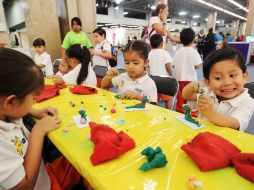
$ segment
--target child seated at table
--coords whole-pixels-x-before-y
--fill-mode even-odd
[[[187,85],[183,90],[183,96],[186,100],[197,101],[197,107],[200,115],[201,115],[218,126],[227,127],[244,131],[247,127],[254,110],[254,100],[249,96],[248,89],[244,89],[244,85],[247,80],[248,73],[241,54],[236,50],[232,48],[222,48],[224,49],[217,50],[210,54],[206,59],[203,64],[204,81],[207,87],[203,88],[204,92],[200,95],[197,96],[201,89],[200,90],[201,82],[195,81]]]
[[[114,68],[107,71],[106,76],[102,80],[102,88],[108,88],[114,86],[118,88],[118,94],[121,95],[121,98],[132,99],[136,99],[141,100],[143,96],[147,96],[150,102],[157,103],[157,89],[155,83],[148,75],[146,71],[146,67],[148,66],[148,55],[150,50],[149,45],[142,41],[136,40],[129,43],[123,51],[124,55],[125,67],[126,72],[119,75],[118,69]]]
[[[64,60],[66,59],[61,58],[60,63],[58,67],[58,71],[55,75],[51,75],[46,78],[54,79],[56,76],[62,77],[63,75],[68,73],[71,69],[71,68],[70,64],[66,61]]]
[[[71,69],[68,73],[63,75],[62,77],[57,75],[54,79],[55,84],[64,84],[62,83],[69,84],[73,84],[78,85],[85,84],[93,86],[97,86],[97,82],[95,73],[90,65],[91,55],[89,51],[86,47],[79,44],[75,44],[70,47],[67,51],[68,58]]]
[[[44,138],[48,133],[58,128],[61,122],[57,115],[57,111],[53,108],[46,108],[39,110],[31,109],[34,102],[35,96],[39,94],[44,88],[44,78],[41,69],[27,56],[17,51],[3,47],[0,51],[0,138],[0,142],[1,146],[0,151],[0,189],[34,189],[39,190],[62,189],[69,189],[80,181],[80,175],[64,157],[60,157],[52,163],[45,166],[41,157]],[[32,129],[30,133],[25,127],[21,118],[29,113],[40,119]]]

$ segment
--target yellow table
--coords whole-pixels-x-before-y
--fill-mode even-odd
[[[201,172],[197,166],[181,149],[181,145],[189,141],[200,132],[209,131],[219,135],[229,140],[242,150],[242,152],[254,152],[253,146],[254,136],[226,128],[217,127],[208,122],[200,121],[207,126],[207,128],[196,130],[192,130],[174,118],[178,113],[155,106],[151,105],[151,110],[147,111],[123,112],[125,105],[131,105],[137,101],[133,100],[121,100],[115,99],[113,93],[100,89],[96,95],[74,95],[70,93],[68,88],[60,90],[60,96],[54,98],[35,105],[36,108],[41,108],[45,106],[52,106],[57,107],[59,111],[59,115],[62,120],[62,124],[60,128],[52,132],[48,135],[51,140],[62,153],[73,165],[89,182],[95,189],[102,190],[183,190],[187,189],[186,184],[189,176],[194,176],[203,183],[203,187],[197,189],[212,190],[236,190],[240,189],[249,190],[254,190],[254,184],[246,180],[237,174],[234,168],[230,167],[210,172]],[[74,125],[71,127],[69,132],[63,132],[63,128],[66,128],[68,123],[72,120],[72,116],[77,115],[80,107],[86,108],[88,116],[93,122],[107,124],[117,131],[123,131],[135,140],[136,144],[136,148],[126,153],[120,157],[111,161],[95,166],[91,165],[90,156],[93,152],[94,144],[89,140],[90,132],[90,128],[79,129]],[[138,169],[147,159],[139,153],[148,146],[155,147],[160,146],[167,157],[168,163],[166,167],[143,172]],[[115,114],[109,113],[114,103],[117,111]],[[116,121],[121,119],[125,120],[125,124],[117,124]],[[73,108],[69,103],[70,100],[77,105]],[[100,105],[102,105],[108,109],[104,110]],[[85,104],[80,104],[82,100]]]

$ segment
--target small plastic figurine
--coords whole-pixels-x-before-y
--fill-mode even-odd
[[[82,124],[85,124],[87,121],[87,116],[86,112],[84,108],[80,108],[79,110],[79,114],[81,115],[80,123]]]
[[[188,189],[192,190],[196,190],[198,188],[202,186],[202,183],[193,176],[190,176],[188,179],[187,185]]]
[[[192,118],[191,114],[191,110],[188,104],[183,104],[183,107],[185,111],[185,119],[190,122],[196,124],[198,127],[202,125],[196,120],[197,119]]]
[[[118,99],[121,99],[121,95],[117,94],[114,96],[114,97]]]

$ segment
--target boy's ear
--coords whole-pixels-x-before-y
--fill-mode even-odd
[[[247,83],[247,81],[249,74],[248,70],[247,69],[245,73],[243,73],[244,81],[244,83]]]
[[[145,62],[145,66],[147,66],[149,62],[149,59],[145,59],[144,64]]]
[[[208,79],[204,78],[204,82],[205,84],[208,88],[210,91],[210,83]]]
[[[4,99],[2,104],[3,108],[8,109],[10,109],[14,107],[14,106],[17,102],[16,95],[10,95],[5,98]]]

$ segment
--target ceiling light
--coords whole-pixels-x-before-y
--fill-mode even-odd
[[[182,21],[179,23],[184,24],[186,23],[186,21]]]
[[[96,3],[96,7],[98,7],[98,5],[100,4]]]
[[[199,15],[193,15],[192,18],[199,18],[201,16]]]
[[[123,12],[123,15],[127,15],[129,13],[127,12]]]
[[[171,18],[170,18],[168,19],[167,20],[167,21],[171,21]]]
[[[155,4],[154,6],[153,4],[151,7],[152,10],[155,10],[156,8]]]
[[[208,3],[202,0],[195,0],[198,2],[202,4],[206,5],[215,9],[231,15],[246,21],[248,19],[244,17],[234,13],[225,9],[223,9],[220,7],[214,5],[210,3]]]
[[[118,10],[119,8],[119,6],[114,7],[115,10]]]
[[[243,10],[247,12],[249,12],[249,10],[245,7],[238,3],[232,0],[229,0],[227,1],[233,4]]]
[[[115,0],[116,3],[119,4],[124,0]]]
[[[183,11],[182,11],[178,13],[180,14],[178,15],[183,16],[187,14],[187,12]]]
[[[193,26],[197,26],[198,25],[195,21],[193,24]]]

